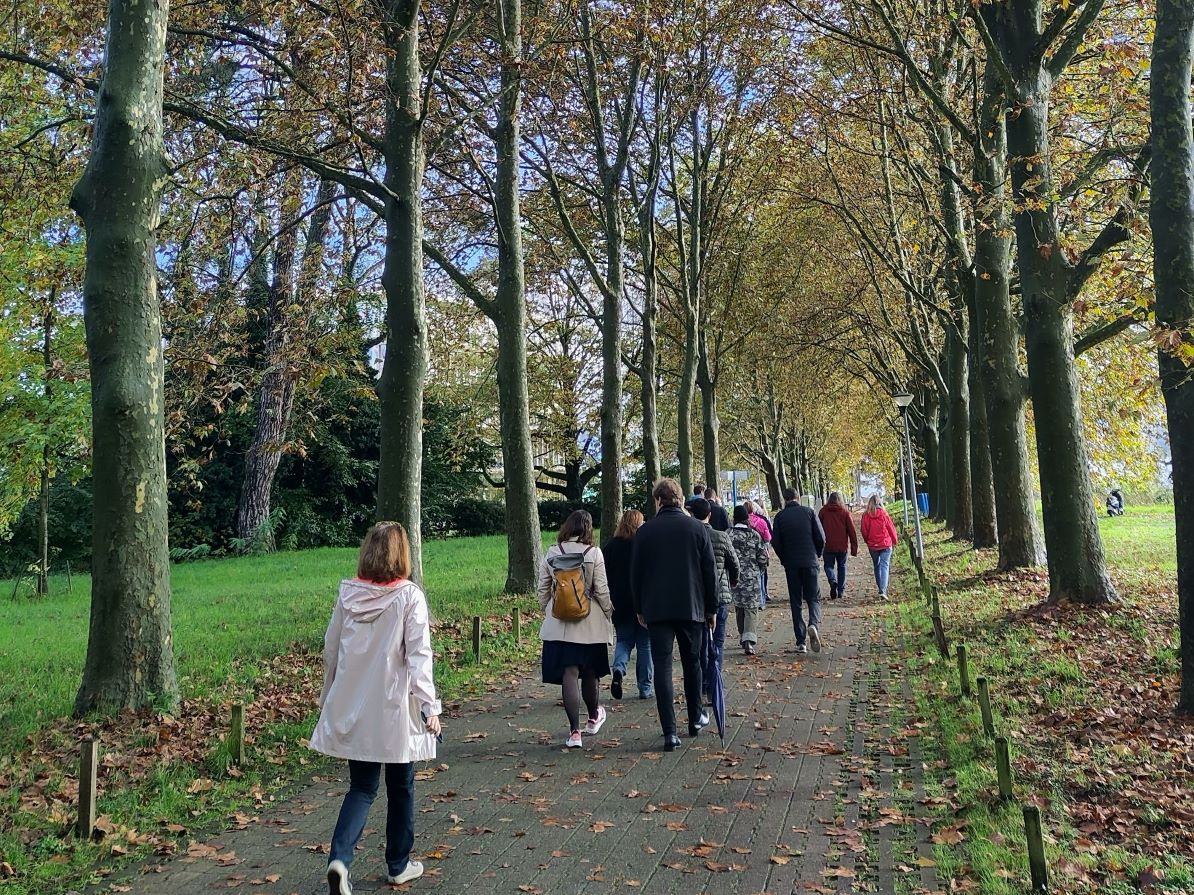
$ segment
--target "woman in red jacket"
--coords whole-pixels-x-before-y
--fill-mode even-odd
[[[862,537],[868,548],[873,562],[876,581],[880,599],[887,599],[890,560],[892,549],[898,541],[898,536],[894,525],[890,517],[883,508],[881,498],[874,493],[868,500],[866,509],[862,517],[861,526]]]

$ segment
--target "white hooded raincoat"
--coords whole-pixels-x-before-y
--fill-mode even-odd
[[[381,763],[404,763],[433,759],[436,754],[436,737],[427,733],[420,712],[428,716],[441,714],[441,707],[433,682],[429,616],[425,595],[418,586],[406,580],[396,585],[378,585],[354,579],[341,582],[340,593],[325,637],[324,660],[325,673],[320,716],[310,742],[312,749],[334,757]]]

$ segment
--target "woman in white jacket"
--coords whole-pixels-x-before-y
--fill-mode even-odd
[[[309,744],[318,752],[348,760],[350,783],[331,842],[327,873],[330,895],[351,895],[349,870],[384,768],[388,803],[386,834],[387,879],[390,884],[406,883],[423,875],[422,863],[410,860],[414,837],[414,762],[435,758],[441,708],[434,684],[428,606],[422,590],[409,579],[411,564],[408,536],[400,523],[382,522],[371,528],[362,542],[356,578],[343,581],[325,638],[324,675],[320,716]]]
[[[581,748],[580,707],[582,699],[588,712],[584,733],[592,735],[599,731],[606,718],[606,711],[599,703],[599,680],[610,673],[609,648],[613,643],[612,606],[602,551],[594,544],[593,520],[589,513],[579,509],[571,514],[559,531],[556,545],[550,548],[540,567],[538,593],[540,605],[545,614],[541,628],[542,652],[542,679],[544,683],[560,685],[570,732],[565,744],[569,748]],[[555,594],[552,560],[563,554],[583,554],[582,574],[591,609],[585,618],[572,621],[562,620],[553,613]]]

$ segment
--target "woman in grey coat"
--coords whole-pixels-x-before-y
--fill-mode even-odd
[[[754,655],[757,642],[757,617],[763,605],[760,582],[768,564],[769,551],[758,531],[750,523],[749,512],[743,504],[734,508],[734,524],[729,533],[738,559],[739,569],[738,583],[733,587],[732,599],[734,604],[741,645],[746,655]]]

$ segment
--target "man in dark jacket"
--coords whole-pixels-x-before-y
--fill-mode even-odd
[[[730,528],[729,518],[727,512],[721,504],[717,491],[711,488],[706,488],[704,494],[704,498],[710,504],[709,524],[715,530],[721,532],[728,532]]]
[[[676,732],[672,670],[673,645],[679,643],[690,735],[694,737],[710,718],[703,710],[701,697],[702,677],[700,657],[704,639],[704,625],[715,626],[718,608],[716,568],[709,528],[683,512],[683,492],[674,480],[661,478],[652,491],[658,514],[635,533],[631,561],[631,591],[639,621],[648,627],[654,671],[655,692],[665,751],[673,751],[681,744]]]
[[[795,637],[797,653],[807,653],[806,637],[814,652],[821,650],[820,627],[821,604],[819,589],[819,574],[820,558],[825,546],[824,531],[813,510],[800,504],[794,489],[789,488],[784,491],[785,506],[774,519],[771,545],[785,570]],[[801,606],[808,603],[809,619],[806,627]]]

